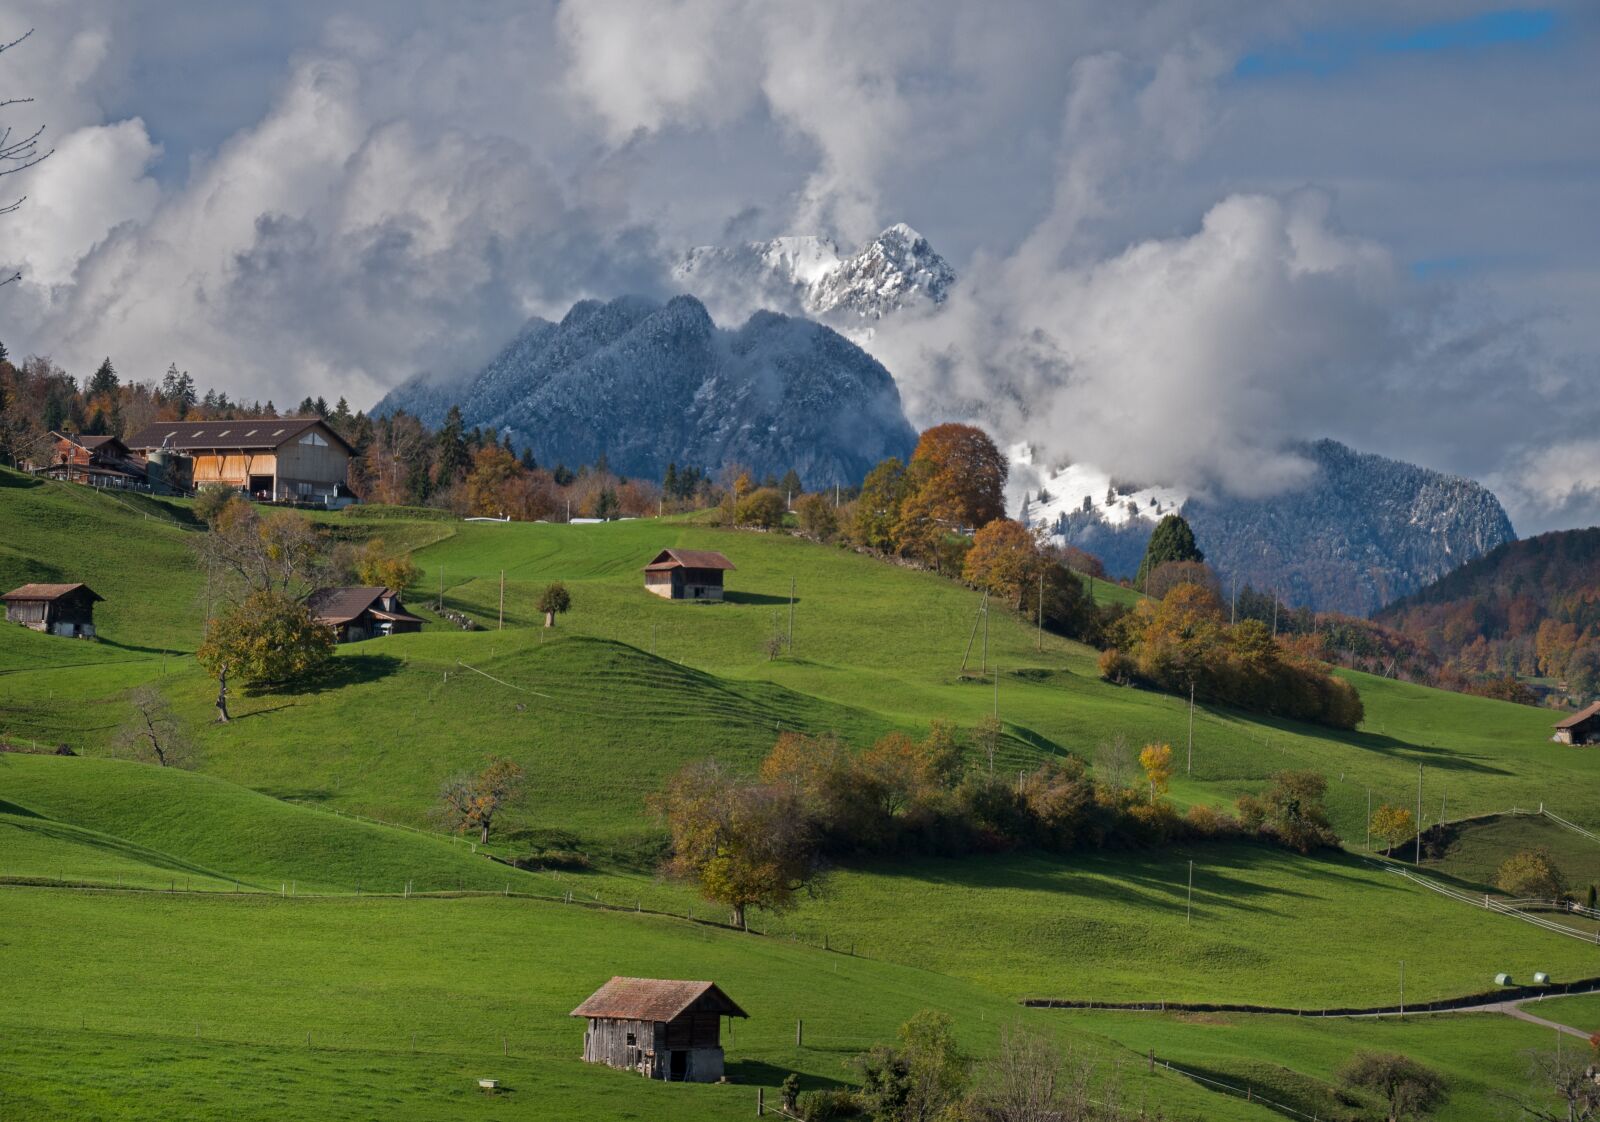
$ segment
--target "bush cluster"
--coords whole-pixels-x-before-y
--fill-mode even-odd
[[[1361,700],[1353,685],[1332,675],[1324,665],[1284,649],[1261,622],[1249,619],[1229,626],[1215,593],[1200,584],[1182,583],[1171,589],[1163,600],[1145,600],[1108,628],[1108,646],[1101,658],[1101,676],[1115,682],[1141,684],[1177,693],[1193,692],[1198,699],[1344,729],[1354,729],[1365,716]]]

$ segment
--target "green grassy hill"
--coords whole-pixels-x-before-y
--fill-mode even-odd
[[[335,1082],[330,1117],[426,1117],[490,1109],[467,1078],[491,1060],[516,1091],[492,1103],[494,1116],[583,1116],[716,1117],[750,1110],[747,1088],[661,1088],[580,1065],[566,1011],[610,972],[713,977],[764,1008],[729,1048],[742,1080],[774,1087],[790,1067],[817,1081],[849,1077],[841,1062],[925,1004],[949,1008],[980,1055],[1003,1020],[1019,1015],[1090,1048],[1149,1047],[1061,1012],[1021,1012],[1017,997],[1247,1001],[1308,1006],[1389,1001],[1400,957],[1415,999],[1484,990],[1497,970],[1600,976],[1600,949],[1436,896],[1357,857],[1303,858],[1251,844],[1061,858],[1026,854],[865,864],[840,870],[830,894],[785,917],[755,916],[764,939],[669,918],[708,908],[651,872],[661,837],[644,801],[676,767],[708,756],[753,767],[781,730],[836,731],[855,745],[944,716],[970,726],[997,705],[1007,733],[998,765],[1010,771],[1063,752],[1092,760],[1111,737],[1172,743],[1183,761],[1189,712],[1181,700],[1100,682],[1094,652],[997,610],[979,630],[962,675],[979,599],[951,581],[781,535],[724,532],[677,519],[592,525],[468,524],[363,511],[323,517],[347,537],[377,533],[415,550],[422,572],[408,598],[421,610],[437,596],[492,628],[469,634],[444,628],[342,648],[330,679],[309,692],[236,696],[231,725],[210,724],[214,687],[189,657],[159,653],[194,646],[204,605],[184,540],[193,531],[76,487],[0,486],[0,574],[15,579],[86,579],[102,593],[100,644],[0,628],[0,735],[103,756],[128,715],[127,690],[154,681],[201,744],[200,775],[109,760],[0,755],[0,878],[205,890],[152,896],[27,887],[0,889],[21,921],[5,950],[32,988],[70,996],[8,1003],[1,1071],[31,1090],[6,1116],[156,1117],[178,1100],[215,1116],[228,1108],[219,1064],[258,1074],[234,1115],[269,1117],[273,1101],[303,1104]],[[1360,849],[1368,799],[1411,805],[1423,765],[1425,822],[1545,803],[1578,822],[1600,827],[1599,756],[1549,743],[1547,713],[1355,675],[1368,710],[1363,728],[1348,734],[1202,707],[1195,722],[1194,770],[1173,782],[1178,802],[1228,803],[1286,766],[1324,772],[1337,827]],[[430,833],[439,783],[493,753],[518,759],[532,778],[532,799],[496,833],[494,856],[577,850],[592,867],[525,873]],[[669,604],[643,592],[639,566],[664,545],[722,549],[736,564],[723,605]],[[1174,1076],[1147,1084],[1152,1100],[1204,1117],[1264,1117]],[[1278,1062],[1285,1081],[1324,1079],[1361,1034],[1330,1032]],[[149,1089],[146,1112],[54,1073],[64,1062]],[[553,579],[567,582],[575,604],[553,632],[542,628],[533,602]],[[371,899],[411,880],[418,891],[463,889],[491,895],[421,900]],[[554,904],[564,893],[668,914],[656,917]],[[1243,1044],[1218,1063],[1237,1073],[1268,1054],[1260,1037]],[[840,1028],[795,1051],[792,1016]],[[794,648],[769,661],[764,640],[789,628],[792,588]],[[318,901],[264,898],[289,882]],[[844,981],[798,1011],[835,969]],[[1186,916],[1189,859],[1196,865],[1193,917]],[[437,1040],[410,1053],[409,1030]],[[505,630],[496,625],[505,571]]]

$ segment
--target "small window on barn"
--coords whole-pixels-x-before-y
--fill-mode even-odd
[[[626,1033],[626,1044],[631,1047],[636,1045],[636,1035],[632,1032]]]
[[[313,431],[308,433],[301,437],[299,443],[305,445],[320,446],[327,447],[327,441],[318,433]]]

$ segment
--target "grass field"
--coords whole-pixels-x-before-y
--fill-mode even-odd
[[[1456,826],[1446,852],[1436,859],[1425,861],[1426,867],[1478,888],[1493,890],[1495,874],[1502,862],[1517,852],[1538,848],[1546,848],[1580,899],[1587,886],[1600,881],[1600,843],[1569,830],[1546,818],[1530,815],[1504,815],[1475,820]]]
[[[331,676],[311,692],[236,696],[231,725],[209,724],[214,688],[190,657],[205,609],[182,504],[129,504],[79,488],[25,484],[0,471],[0,581],[87,579],[102,595],[99,644],[0,629],[0,735],[103,756],[127,716],[130,687],[156,682],[203,748],[199,775],[110,760],[0,754],[0,879],[179,889],[156,894],[33,886],[4,889],[7,967],[24,981],[0,1015],[0,1114],[8,1118],[193,1116],[322,1117],[717,1117],[750,1110],[748,1088],[661,1088],[580,1065],[568,1009],[611,972],[715,978],[760,1011],[729,1048],[741,1081],[774,1086],[791,1067],[814,1081],[848,1078],[843,1061],[926,1004],[951,1010],[975,1053],[992,1048],[996,1025],[1017,1015],[1125,1061],[1155,1045],[1110,1027],[1167,1023],[1019,1009],[1017,997],[1242,1001],[1300,1006],[1389,1002],[1401,957],[1413,999],[1487,990],[1495,972],[1600,975],[1600,950],[1430,894],[1355,856],[1307,859],[1250,844],[1056,858],[1028,854],[856,865],[837,871],[830,893],[787,916],[756,915],[764,939],[670,918],[707,907],[652,872],[661,834],[644,801],[682,763],[710,756],[751,768],[782,730],[837,731],[854,745],[944,716],[969,726],[998,705],[1007,733],[998,765],[1009,771],[1064,752],[1091,760],[1111,736],[1172,743],[1183,761],[1189,712],[1182,700],[1101,683],[1093,651],[994,611],[960,671],[979,601],[946,579],[781,535],[723,532],[684,519],[589,525],[468,524],[368,510],[323,517],[348,539],[376,533],[413,550],[423,570],[408,600],[423,613],[436,595],[492,628],[467,634],[444,627],[342,649]],[[1425,821],[1546,804],[1584,825],[1600,826],[1599,756],[1548,743],[1548,713],[1352,674],[1368,709],[1362,729],[1347,734],[1202,707],[1196,716],[1193,772],[1175,777],[1177,802],[1229,803],[1285,766],[1327,774],[1336,826],[1360,849],[1368,799],[1411,805],[1423,765]],[[1280,1064],[1296,1079],[1324,1080],[1363,1032],[1241,1017],[1228,1028],[1174,1021],[1159,1039],[1233,1072]],[[534,781],[529,805],[507,818],[488,854],[431,832],[439,783],[492,753],[518,759]],[[737,564],[724,605],[668,604],[642,592],[639,566],[663,545],[721,549]],[[1484,1118],[1488,1067],[1474,1052],[1516,1046],[1495,1020],[1456,1043],[1415,1028],[1418,1049],[1461,1048],[1462,1092],[1446,1117]],[[1141,1084],[1153,1101],[1200,1118],[1267,1116],[1172,1075]],[[490,860],[548,848],[583,851],[592,869],[527,873]],[[1479,834],[1438,873],[1463,880],[1522,836]],[[547,632],[531,605],[550,579],[567,581],[575,607]],[[489,1060],[515,1090],[491,1103],[470,1088]],[[769,661],[764,640],[790,626],[792,588],[794,648]],[[556,904],[567,893],[644,913]],[[250,1073],[250,1090],[231,1096],[222,1069]],[[793,1016],[806,1017],[808,1048],[793,1048]],[[392,899],[406,884],[451,898]],[[1186,907],[1189,859],[1196,863],[1193,918]],[[1270,1037],[1281,1032],[1295,1054],[1275,1058]],[[495,631],[503,569],[506,628]]]

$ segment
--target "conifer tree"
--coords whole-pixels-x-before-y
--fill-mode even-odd
[[[1184,562],[1204,562],[1204,554],[1198,547],[1191,527],[1179,514],[1169,514],[1162,519],[1153,532],[1135,579],[1135,587],[1144,587],[1147,577],[1162,564],[1173,561]]]
[[[90,397],[111,394],[118,388],[119,380],[110,358],[106,356],[90,380],[87,390]]]

